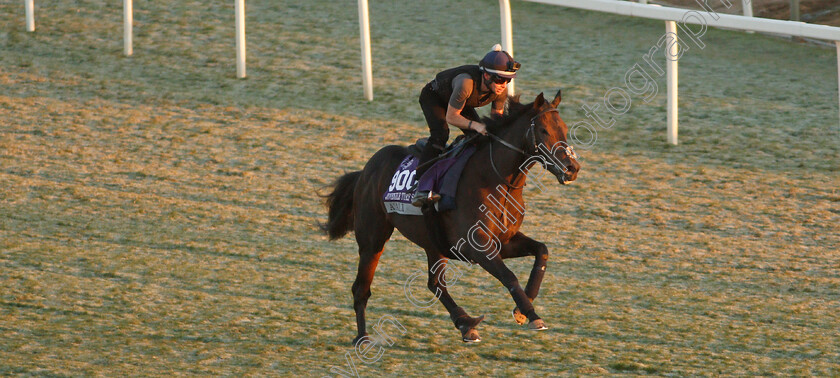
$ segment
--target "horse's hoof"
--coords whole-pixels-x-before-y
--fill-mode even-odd
[[[462,341],[464,342],[471,343],[480,342],[480,338],[478,333],[476,329],[477,325],[483,321],[484,315],[474,318],[468,316],[464,316],[458,319],[458,323],[459,323],[457,327],[462,334]]]
[[[528,320],[526,316],[520,312],[519,308],[515,307],[512,312],[514,321],[519,325],[524,325],[527,321]]]
[[[537,319],[535,320],[530,322],[528,326],[529,329],[539,331],[548,329],[545,323],[542,319]]]
[[[478,326],[478,324],[482,322],[485,317],[486,316],[482,315],[481,316],[473,318],[468,316],[461,318],[461,324],[459,324],[459,329],[465,328],[468,329],[474,328]]]
[[[470,329],[465,333],[464,333],[462,337],[462,341],[466,343],[477,343],[481,341],[480,337],[476,329]]]
[[[366,333],[362,335],[358,335],[353,339],[352,344],[354,347],[358,342],[358,341],[364,337],[368,336],[368,334]]]

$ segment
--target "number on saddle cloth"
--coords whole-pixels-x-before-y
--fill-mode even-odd
[[[421,191],[430,190],[441,194],[443,198],[437,205],[438,211],[443,211],[455,208],[454,199],[457,188],[458,180],[469,158],[475,150],[474,146],[466,146],[459,136],[445,151],[455,150],[452,153],[434,163],[419,180],[417,189]],[[401,214],[421,215],[420,209],[410,204],[414,193],[411,189],[413,187],[414,181],[418,179],[415,175],[419,156],[412,151],[412,154],[406,157],[397,168],[393,175],[388,189],[383,197],[387,213],[393,212]],[[421,141],[417,143],[409,149],[417,148],[422,151]]]

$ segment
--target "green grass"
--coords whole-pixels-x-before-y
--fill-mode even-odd
[[[25,33],[21,4],[0,4],[0,328],[0,374],[87,375],[329,375],[330,367],[344,368],[355,326],[350,293],[357,260],[353,237],[330,243],[314,226],[326,216],[317,192],[343,172],[358,169],[381,145],[409,143],[426,133],[416,97],[421,87],[440,69],[476,61],[498,39],[497,4],[491,1],[371,2],[376,101],[362,99],[355,2],[247,2],[248,79],[235,79],[233,7],[190,2],[135,4],[134,57],[122,57],[120,4],[89,0],[36,4],[36,33]],[[354,360],[360,375],[597,375],[610,374],[701,375],[840,375],[837,326],[840,297],[840,181],[836,59],[834,51],[765,36],[710,29],[703,49],[689,49],[680,63],[680,146],[665,144],[665,80],[658,78],[659,94],[647,105],[637,98],[611,129],[599,129],[596,146],[581,152],[583,169],[574,185],[527,192],[528,214],[522,231],[550,246],[549,267],[536,308],[551,329],[540,333],[527,332],[509,319],[512,302],[500,284],[478,267],[465,268],[451,295],[472,314],[486,314],[479,345],[463,345],[441,305],[417,309],[402,295],[405,279],[426,267],[424,252],[395,233],[380,263],[368,309],[369,322],[390,314],[407,329],[375,364]],[[598,103],[609,88],[622,85],[624,73],[645,54],[665,30],[661,23],[514,1],[515,51],[524,68],[516,84],[524,99],[564,89],[561,114],[569,125],[585,118],[580,105]],[[509,263],[524,281],[532,261],[525,259]]]

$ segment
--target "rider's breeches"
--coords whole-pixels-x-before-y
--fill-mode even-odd
[[[430,136],[427,144],[422,154],[418,165],[421,165],[435,157],[443,151],[448,141],[449,135],[449,127],[446,121],[446,115],[448,104],[446,99],[442,99],[432,88],[431,82],[422,89],[419,100],[422,109],[430,132]],[[461,115],[468,119],[475,121],[479,121],[478,115],[475,109],[471,107],[466,107],[461,111]],[[416,176],[419,179],[428,167],[418,168]]]

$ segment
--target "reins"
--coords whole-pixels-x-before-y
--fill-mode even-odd
[[[535,155],[537,149],[536,135],[534,130],[535,124],[535,120],[542,115],[549,112],[559,112],[554,108],[542,111],[530,119],[530,124],[529,128],[526,132],[526,139],[529,134],[532,137],[530,141],[534,148],[535,153],[529,153],[519,148],[499,137],[489,132],[486,133],[492,139],[499,142],[504,146],[529,158]],[[520,189],[524,187],[525,183],[519,186],[516,186],[509,182],[501,174],[498,170],[493,159],[493,150],[492,148],[493,144],[492,141],[489,145],[490,161],[492,169],[505,184],[507,186],[512,189]],[[515,182],[519,174],[517,173],[512,182]]]

